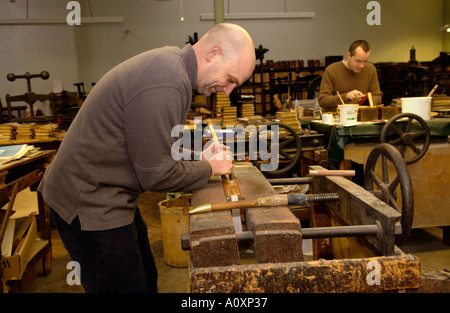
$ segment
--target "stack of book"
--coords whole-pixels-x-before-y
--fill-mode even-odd
[[[276,114],[276,119],[282,121],[280,122],[289,126],[295,131],[298,133],[301,132],[301,126],[299,120],[297,119],[296,112],[294,111],[278,111]]]
[[[8,123],[4,124],[0,124],[0,142],[8,142],[12,140],[14,140],[15,137],[14,137],[16,129],[16,123]]]
[[[242,117],[250,117],[255,115],[255,111],[253,102],[243,102],[242,105]]]
[[[48,138],[55,137],[56,134],[58,129],[58,125],[54,123],[49,123],[51,124],[41,125],[36,125],[34,129],[34,138],[37,139],[44,139]]]
[[[35,124],[33,123],[27,123],[25,124],[18,124],[16,128],[16,132],[15,137],[16,140],[26,140],[33,139],[34,137],[34,131],[33,129]]]
[[[217,118],[221,118],[223,121],[223,126],[231,125],[235,126],[237,117],[237,112],[236,107],[232,106],[230,101],[229,96],[227,96],[221,92],[216,93],[216,116]]]
[[[450,111],[450,97],[438,96],[436,96],[432,98],[432,104],[431,111]]]

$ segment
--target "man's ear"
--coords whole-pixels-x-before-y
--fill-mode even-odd
[[[213,58],[222,54],[222,47],[219,45],[217,44],[210,48],[206,56],[207,61],[210,62]]]

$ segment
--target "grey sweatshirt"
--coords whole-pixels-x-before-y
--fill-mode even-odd
[[[176,125],[183,124],[191,104],[192,90],[196,88],[197,74],[197,65],[194,51],[189,44],[182,49],[175,47],[167,47],[151,50],[138,55],[118,65],[101,78],[89,94],[71,125],[54,159],[49,166],[38,188],[47,204],[53,209],[69,224],[78,215],[83,230],[106,230],[130,224],[133,220],[139,194],[145,190],[160,191],[190,191],[207,185],[211,172],[211,166],[205,161],[175,161],[171,155],[171,147],[178,138],[171,137],[171,130]]]

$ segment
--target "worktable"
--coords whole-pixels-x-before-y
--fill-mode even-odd
[[[37,231],[39,239],[35,246],[35,254],[28,263],[24,276],[29,268],[33,268],[38,261],[42,260],[44,273],[46,275],[50,272],[52,259],[51,246],[50,214],[45,204],[41,195],[36,190],[47,167],[56,152],[53,150],[44,150],[39,152],[31,157],[24,157],[18,160],[9,162],[0,167],[0,191],[12,185],[17,183],[17,192],[28,188],[32,191],[36,192],[38,205],[38,214],[36,215],[38,227]],[[19,288],[21,281],[19,280],[7,281],[10,291],[14,291]]]
[[[347,145],[351,143],[359,143],[363,141],[379,142],[380,133],[386,122],[359,122],[355,125],[351,126],[343,126],[339,124],[324,124],[319,120],[313,120],[306,123],[302,123],[303,127],[309,127],[312,129],[325,136],[324,140],[328,153],[329,160],[339,161],[343,161],[345,158],[344,152]],[[447,138],[450,134],[450,118],[433,118],[426,122],[430,129],[431,135],[434,139],[447,141]],[[397,122],[399,129],[404,130],[406,123],[401,122]],[[414,124],[412,130],[414,130]]]
[[[0,142],[0,146],[14,145],[18,145],[25,144],[32,145],[36,147],[39,147],[43,149],[48,150],[58,149],[64,137],[63,134],[62,136],[39,139],[14,140],[4,141]]]
[[[423,158],[412,164],[406,165],[412,180],[414,195],[414,211],[413,228],[438,227],[443,227],[444,233],[444,241],[450,245],[450,207],[450,195],[447,190],[450,183],[450,145],[449,141],[450,129],[450,118],[432,118],[426,122],[430,129],[431,143],[427,152]],[[352,166],[363,168],[366,163],[368,155],[375,145],[380,143],[380,134],[385,122],[360,122],[353,126],[331,125],[323,124],[319,121],[310,121],[308,125],[301,124],[305,127],[309,127],[324,135],[325,145],[328,151],[329,159],[337,162],[342,170]],[[397,121],[396,126],[403,131],[406,123]],[[416,127],[413,123],[411,131]]]

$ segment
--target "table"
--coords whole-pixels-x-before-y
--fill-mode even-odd
[[[450,129],[450,118],[431,118],[427,123],[430,129],[431,139],[430,147],[422,159],[407,166],[412,181],[414,194],[414,211],[413,228],[438,227],[444,226],[444,242],[450,245],[450,211],[449,207],[450,197],[448,190],[450,183],[450,145],[449,141]],[[325,135],[325,146],[327,147],[329,159],[338,163],[343,170],[351,166],[363,168],[369,153],[379,142],[380,133],[385,123],[381,122],[374,123],[370,122],[359,123],[354,126],[330,125],[323,124],[319,121],[311,121],[308,127]],[[396,126],[403,131],[407,122],[396,122]],[[410,131],[414,132],[414,123]]]
[[[305,125],[302,121],[302,125],[307,126],[321,134],[325,135],[324,141],[328,151],[328,156],[330,160],[338,161],[342,161],[345,159],[344,152],[346,145],[352,143],[358,143],[369,140],[372,142],[379,142],[380,133],[385,123],[383,122],[359,122],[353,126],[331,125],[321,123],[321,121],[314,121],[314,120]],[[445,141],[450,134],[450,118],[435,118],[426,122],[430,129],[431,136],[436,139],[440,139]],[[404,131],[407,122],[397,122],[396,124],[400,130]],[[411,131],[414,131],[414,125],[412,125]]]

